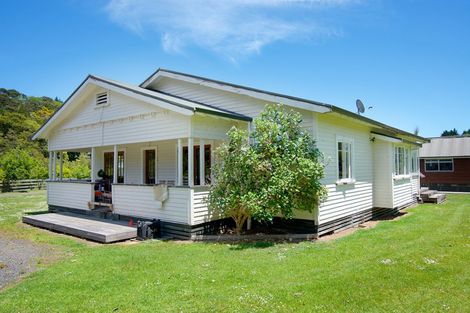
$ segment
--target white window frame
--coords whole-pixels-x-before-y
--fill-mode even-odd
[[[353,184],[356,182],[355,177],[355,171],[354,144],[354,140],[355,139],[341,136],[336,136],[335,154],[336,156],[335,162],[336,172],[337,181],[336,182],[337,185],[349,184]],[[343,178],[339,177],[339,170],[338,165],[339,157],[338,144],[341,143],[347,144],[350,146],[349,157],[349,176],[351,177]]]
[[[401,145],[396,145],[394,146],[393,155],[393,165],[394,163],[393,169],[394,179],[399,179],[410,178],[410,149],[405,146]],[[400,173],[399,164],[399,160],[397,160],[397,151],[401,149],[403,149],[403,173]]]
[[[424,168],[425,172],[438,173],[438,172],[443,173],[450,173],[454,172],[455,168],[453,167],[455,166],[453,158],[438,158],[434,159],[425,159],[424,164]],[[443,160],[447,161],[450,160],[452,165],[452,170],[440,170],[440,161],[445,161]],[[438,164],[438,169],[434,171],[435,170],[427,170],[426,165],[429,162],[433,161],[431,162],[437,162]]]
[[[211,169],[211,182],[214,182],[214,178],[212,168],[215,162],[214,156],[215,150],[218,146],[216,146],[216,141],[212,139],[208,139],[210,140],[204,140],[204,145],[210,145],[211,157],[210,155]],[[175,158],[174,160],[176,169],[175,172],[175,185],[178,180],[178,144],[176,141],[175,148]],[[187,147],[188,147],[188,144],[187,139],[182,142],[182,148]],[[193,146],[200,146],[200,141],[198,141],[200,140],[194,141]],[[194,185],[197,186],[201,186],[199,185]],[[204,186],[208,186],[210,185],[206,185]]]
[[[128,173],[127,167],[128,169],[127,159],[127,155],[126,148],[124,147],[122,148],[118,148],[118,153],[121,152],[125,153],[124,154],[124,183],[122,184],[126,184],[128,182],[128,178],[127,177]],[[114,149],[104,149],[106,150],[102,150],[102,154],[103,166],[104,169],[104,157],[105,153],[109,152],[113,152],[114,154]]]
[[[158,151],[157,146],[150,146],[148,147],[142,147],[141,150],[141,154],[140,152],[141,158],[140,162],[141,166],[141,179],[140,179],[142,184],[145,184],[145,166],[144,162],[145,156],[144,158],[145,151],[150,150],[154,150],[155,152],[155,185],[159,184],[158,183]]]
[[[415,174],[419,173],[420,169],[419,162],[419,150],[417,149],[412,149],[410,153],[410,172],[411,174]],[[412,168],[415,167],[414,169]]]

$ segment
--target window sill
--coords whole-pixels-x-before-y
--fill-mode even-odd
[[[338,185],[350,185],[355,184],[356,180],[354,179],[339,179],[341,180],[337,180],[335,184]]]
[[[395,180],[401,180],[410,179],[412,175],[408,174],[404,175],[396,175],[392,178]]]

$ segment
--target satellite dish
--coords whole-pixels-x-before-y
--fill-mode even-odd
[[[356,105],[358,113],[359,114],[363,113],[365,112],[365,108],[364,105],[360,99],[357,99],[356,101]]]

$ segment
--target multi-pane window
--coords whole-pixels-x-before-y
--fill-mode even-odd
[[[412,150],[411,153],[411,162],[410,167],[411,173],[417,173],[419,170],[418,162],[419,162],[418,154],[418,150]]]
[[[114,165],[114,152],[105,152],[104,155],[104,167],[105,177],[110,179],[112,182],[113,178],[114,170],[113,171]],[[117,169],[118,179],[118,183],[124,183],[124,151],[120,151],[118,152]]]
[[[352,141],[340,140],[337,143],[337,152],[338,158],[337,162],[338,170],[338,180],[347,179],[352,179]]]
[[[200,145],[193,145],[193,176],[195,185],[201,185],[200,168]],[[211,145],[204,145],[204,170],[205,174],[204,183],[209,185],[211,182]],[[188,185],[188,146],[183,147],[183,184]]]
[[[406,153],[406,151],[404,147],[395,147],[394,169],[395,175],[403,175],[407,174]]]
[[[453,170],[453,159],[432,159],[430,160],[425,160],[425,171],[428,172],[452,172]]]
[[[144,150],[144,183],[147,184],[154,184],[156,183],[156,179],[155,175],[156,171],[156,150],[154,149],[150,149],[148,150]]]

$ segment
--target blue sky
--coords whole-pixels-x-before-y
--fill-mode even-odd
[[[419,128],[422,136],[439,136],[442,130],[456,127],[460,131],[470,128],[470,1],[436,1],[322,0],[300,1],[238,0],[227,1],[133,0],[99,0],[23,1],[5,1],[0,12],[0,87],[16,89],[29,95],[45,95],[65,99],[89,73],[136,84],[140,83],[157,68],[161,67],[240,84],[330,103],[354,111],[357,97],[373,109],[366,111],[366,116],[408,131]]]

